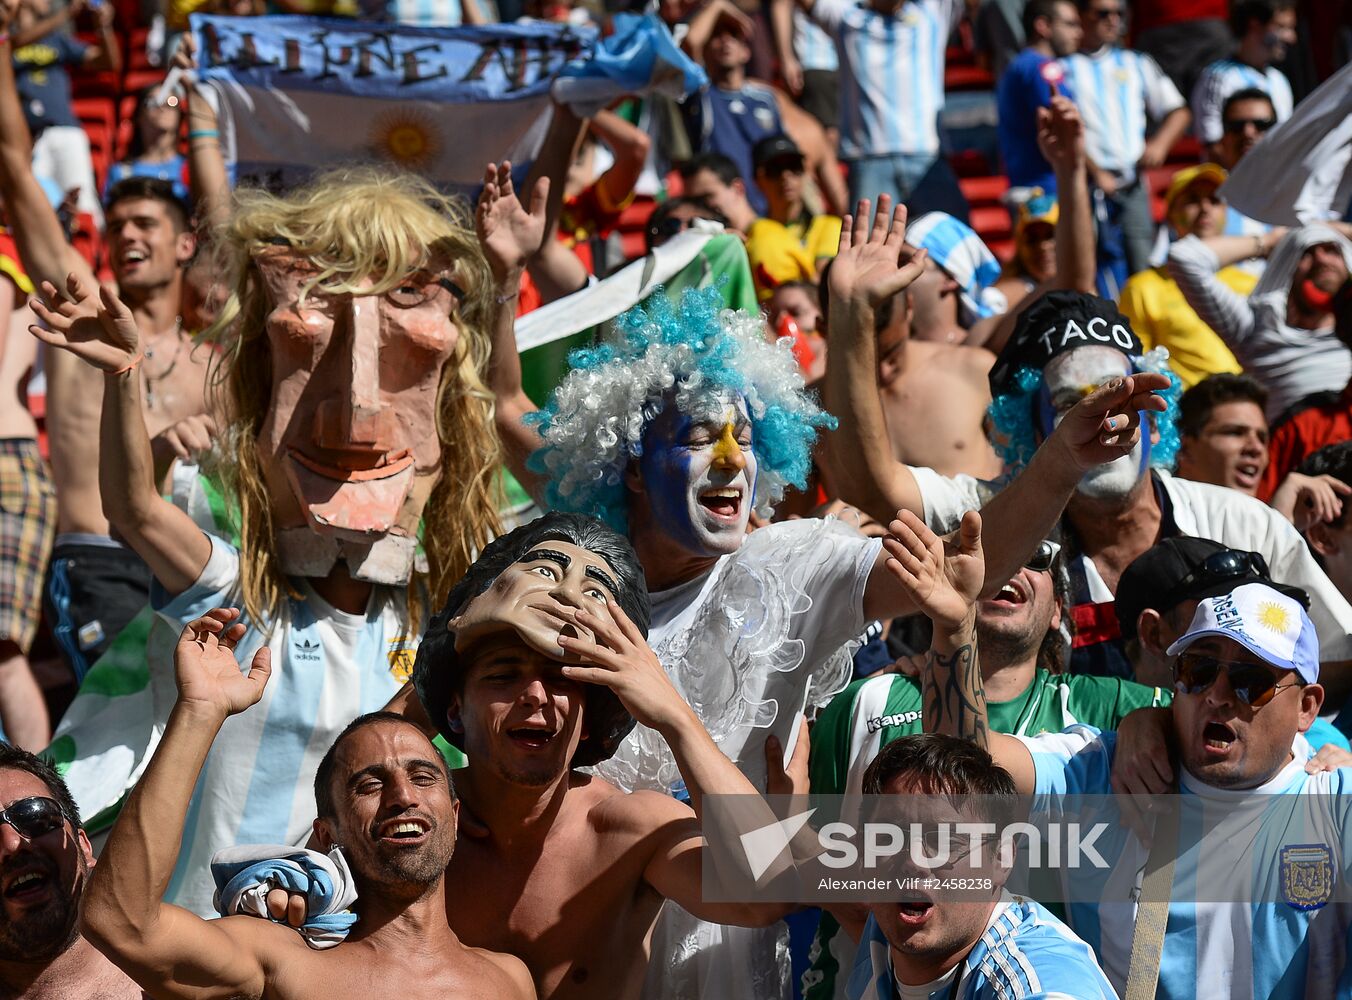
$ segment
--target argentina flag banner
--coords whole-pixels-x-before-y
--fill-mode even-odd
[[[192,15],[191,24],[198,51],[198,85],[210,87],[219,98],[223,148],[240,176],[280,187],[313,169],[357,162],[384,163],[418,173],[443,186],[470,188],[478,184],[486,161],[509,158],[518,163],[532,159],[548,125],[552,93],[562,101],[575,101],[581,114],[623,95],[659,91],[678,99],[708,82],[703,72],[678,49],[665,26],[653,16],[617,15],[614,32],[603,39],[595,28],[539,23],[447,28],[423,28],[296,16],[237,17]]]

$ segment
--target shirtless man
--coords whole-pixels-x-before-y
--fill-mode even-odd
[[[746,831],[775,821],[751,784],[720,750],[675,688],[645,640],[651,608],[637,556],[624,538],[591,517],[552,512],[492,542],[453,591],[421,642],[412,682],[390,706],[431,725],[470,759],[455,776],[463,807],[461,833],[446,875],[456,891],[446,899],[449,926],[465,944],[517,955],[528,965],[541,998],[636,997],[648,966],[649,937],[664,900],[671,900],[706,919],[761,927],[784,915],[779,904],[711,904],[703,902],[702,796],[740,795],[749,807]],[[690,797],[690,806],[661,792],[625,792],[578,769],[608,760],[637,721],[660,733],[670,746]],[[286,892],[274,890],[267,899],[274,918],[288,916]],[[290,900],[292,924],[304,919],[303,899]],[[807,760],[805,739],[791,769],[797,771]]]
[[[79,679],[147,600],[151,573],[132,551],[111,538],[98,486],[98,444],[103,380],[100,374],[64,352],[48,352],[45,364],[53,477],[57,487],[57,535],[49,584],[49,612],[63,656]],[[207,350],[196,350],[182,323],[183,269],[196,250],[187,211],[164,182],[133,178],[114,186],[105,207],[108,257],[119,293],[132,309],[145,353],[140,369],[147,429],[152,439],[181,419],[203,413]],[[0,0],[0,189],[26,271],[39,289],[45,281],[64,291],[72,271],[91,287],[97,282],[88,264],[67,242],[57,218],[31,171],[31,141],[15,88],[8,31],[18,0]]]
[[[73,799],[63,780],[50,763],[17,747],[0,743],[0,995],[9,1000],[136,1000],[142,996],[140,989],[91,945],[79,932],[78,911],[95,860]]]
[[[356,1000],[396,995],[411,1000],[535,998],[529,975],[518,960],[463,945],[446,922],[446,864],[456,846],[458,804],[445,761],[417,727],[395,716],[379,714],[358,718],[334,743],[318,770],[316,796],[321,814],[314,826],[316,839],[328,851],[340,842],[357,886],[359,922],[345,941],[330,950],[314,950],[286,926],[240,917],[208,921],[162,901],[175,866],[194,786],[224,721],[259,702],[271,673],[270,651],[263,646],[242,674],[233,649],[247,632],[234,609],[216,608],[185,627],[174,654],[178,695],[161,747],[124,806],[84,897],[83,928],[96,947],[154,996],[190,1000],[265,998],[284,1000],[341,995]]]

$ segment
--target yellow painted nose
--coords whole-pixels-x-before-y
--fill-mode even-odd
[[[720,436],[713,446],[713,464],[741,468],[746,464],[742,449],[735,436],[732,423],[728,422],[724,426]]]

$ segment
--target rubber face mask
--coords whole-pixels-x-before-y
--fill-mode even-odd
[[[418,271],[384,294],[331,294],[314,287],[301,299],[302,290],[316,275],[314,264],[283,247],[265,249],[254,258],[270,299],[265,329],[271,349],[271,404],[260,431],[259,442],[283,570],[291,575],[323,577],[343,558],[354,578],[390,585],[406,584],[413,572],[417,530],[424,506],[441,472],[441,445],[436,422],[437,397],[444,365],[454,352],[460,334],[450,316],[458,304],[458,289],[443,270]]]
[[[1131,374],[1128,357],[1114,348],[1092,346],[1077,349],[1061,354],[1049,361],[1044,370],[1044,400],[1050,407],[1052,414],[1052,426],[1058,425],[1066,412],[1083,397],[1105,382]],[[1121,499],[1131,492],[1146,471],[1149,451],[1148,425],[1144,424],[1141,438],[1131,452],[1113,461],[1096,467],[1085,473],[1076,489],[1082,496],[1100,500]]]
[[[604,559],[574,544],[559,539],[546,539],[533,546],[529,552],[505,569],[485,591],[470,601],[462,612],[447,625],[455,633],[457,653],[462,653],[488,636],[513,630],[532,648],[546,655],[562,658],[557,639],[562,635],[590,637],[590,631],[570,621],[569,611],[585,610],[608,622],[614,622],[607,604],[618,599],[618,583],[613,570]]]
[[[725,393],[705,413],[692,417],[668,405],[645,432],[639,471],[657,529],[671,536],[685,551],[703,556],[735,552],[744,539],[753,505],[758,465],[752,446],[752,429],[745,403],[740,397]]]

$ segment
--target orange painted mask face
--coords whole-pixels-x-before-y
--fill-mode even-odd
[[[357,577],[381,583],[403,583],[409,578],[421,512],[441,472],[441,447],[436,418],[436,400],[444,366],[454,353],[460,335],[451,314],[459,303],[459,291],[444,264],[418,271],[382,294],[333,294],[316,287],[301,295],[316,273],[313,263],[283,247],[265,249],[254,258],[267,291],[270,309],[264,321],[271,350],[271,404],[260,431],[260,448],[284,570],[291,575],[325,576],[341,555]]]

